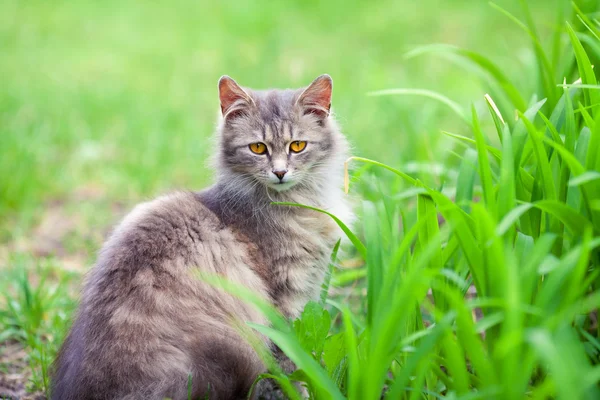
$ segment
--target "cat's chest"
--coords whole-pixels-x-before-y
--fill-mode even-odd
[[[289,206],[285,207],[270,205],[275,208],[258,213],[230,218],[227,225],[234,232],[238,245],[246,249],[249,266],[262,280],[273,303],[288,317],[296,317],[303,308],[307,301],[318,298],[322,282],[330,261],[332,251],[337,240],[342,237],[343,233],[334,220],[327,214],[307,209]],[[319,206],[348,223],[352,221],[350,209],[344,201],[328,202],[329,207]]]
[[[340,236],[340,232],[335,222],[327,215],[313,211],[305,210],[295,210],[295,214],[290,215],[278,225],[273,227],[268,240],[263,240],[261,250],[267,262],[268,272],[266,278],[270,294],[274,302],[284,313],[292,317],[298,315],[308,300],[318,298],[319,291],[330,260],[332,249]]]
[[[257,234],[256,238],[263,254],[273,268],[283,267],[287,270],[292,269],[305,269],[325,259],[337,239],[338,234],[336,224],[325,215],[313,212],[313,214],[303,213],[298,215],[290,216],[283,221]]]

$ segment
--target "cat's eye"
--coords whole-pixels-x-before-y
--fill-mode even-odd
[[[264,154],[267,152],[267,148],[265,144],[263,143],[257,142],[259,143],[253,143],[249,145],[250,150],[254,153],[257,154]]]
[[[293,152],[298,153],[302,151],[306,148],[307,142],[305,141],[295,141],[290,144],[290,150]]]

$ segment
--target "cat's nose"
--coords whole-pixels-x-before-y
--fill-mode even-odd
[[[272,171],[279,179],[281,181],[286,173],[287,173],[287,170],[281,170],[279,171]]]

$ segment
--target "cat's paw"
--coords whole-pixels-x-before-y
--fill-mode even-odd
[[[283,400],[288,399],[274,379],[262,379],[258,382],[257,382],[253,392],[252,400]]]

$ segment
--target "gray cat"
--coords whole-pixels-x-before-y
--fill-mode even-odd
[[[347,156],[347,143],[330,114],[332,79],[322,74],[307,89],[258,91],[241,89],[231,78],[224,76],[218,81],[222,116],[218,130],[218,150],[215,162],[218,177],[215,185],[203,191],[174,193],[137,206],[119,225],[102,248],[96,265],[88,276],[77,317],[54,365],[52,399],[188,399],[187,382],[191,375],[193,398],[228,399],[246,398],[251,384],[266,368],[253,349],[241,336],[233,320],[268,324],[256,309],[233,296],[193,277],[194,270],[218,274],[235,283],[243,285],[272,302],[286,317],[295,318],[309,299],[317,297],[333,245],[342,234],[326,215],[302,208],[272,205],[273,200],[307,204],[327,209],[348,222],[352,217],[342,191],[343,163]]]

